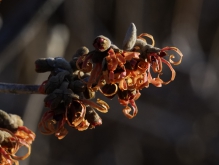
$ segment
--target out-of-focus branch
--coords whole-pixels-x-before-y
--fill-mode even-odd
[[[5,93],[20,94],[41,94],[38,90],[38,88],[41,86],[37,85],[30,85],[22,84],[6,83],[0,83],[0,93]]]
[[[38,33],[43,23],[45,23],[56,10],[63,2],[65,0],[47,0],[43,5],[38,11],[28,24],[23,29],[17,37],[7,46],[3,52],[1,52],[0,71],[1,73],[3,70],[8,64],[12,60],[13,60],[20,51],[27,46]]]

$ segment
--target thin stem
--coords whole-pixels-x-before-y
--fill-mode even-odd
[[[1,83],[0,81],[0,93],[6,93],[21,94],[41,94],[38,90],[38,88],[41,86],[37,85],[31,85],[21,84],[5,83]]]

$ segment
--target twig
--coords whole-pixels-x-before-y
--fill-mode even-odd
[[[21,94],[41,94],[38,90],[38,88],[41,86],[37,85],[31,85],[21,84],[5,83],[0,83],[0,93],[6,93]]]

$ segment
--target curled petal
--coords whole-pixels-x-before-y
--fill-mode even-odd
[[[64,127],[64,126],[66,122],[66,118],[65,120],[64,114],[62,118],[62,119],[57,122],[55,132],[55,136],[60,140],[64,138],[68,133],[67,129]]]
[[[136,105],[134,100],[133,99],[131,100],[127,100],[129,101],[123,100],[118,98],[120,103],[121,104],[125,106],[126,106],[123,110],[124,115],[128,118],[131,119],[137,115],[138,111],[138,109]],[[131,115],[130,113],[132,109],[133,111],[133,112]],[[130,108],[128,105],[129,103],[131,106]]]
[[[146,87],[146,88],[150,86],[149,85],[148,78],[146,73],[145,73],[141,75],[140,74],[137,78],[136,76],[136,87],[137,85],[136,89],[138,89],[138,90],[143,88]]]
[[[136,100],[141,96],[141,92],[140,94],[139,90],[137,90],[135,95],[133,99]]]
[[[125,79],[121,79],[119,82],[119,89],[123,90],[127,90],[127,81],[126,83]]]
[[[88,89],[90,89],[94,92],[95,91],[102,90],[99,88],[101,88],[106,85],[106,80],[104,79],[104,75],[101,75],[98,81],[97,85],[91,88]]]
[[[99,88],[99,90],[104,96],[109,97],[113,96],[117,93],[118,89],[118,86],[115,84],[107,84],[101,88]]]
[[[22,143],[23,147],[24,146],[28,149],[26,154],[22,156],[17,156],[13,154],[12,157],[13,159],[18,160],[23,160],[27,158],[31,153],[31,148],[30,144]]]
[[[152,68],[155,73],[160,73],[162,70],[162,64],[161,57],[155,53],[152,53],[147,56],[149,57],[147,57],[149,62],[152,63]],[[153,57],[154,60],[152,60]]]
[[[89,79],[87,84],[88,88],[92,88],[92,86],[95,82],[96,83],[98,76],[102,75],[101,74],[102,68],[101,67],[101,63],[97,63],[92,71]]]
[[[51,120],[44,121],[39,123],[39,126],[38,124],[41,133],[45,135],[50,135],[55,133],[56,132],[56,128],[55,127],[56,121],[51,119]]]
[[[16,132],[15,131],[15,136],[19,138],[20,140],[21,138],[23,142],[24,141],[28,144],[32,144],[32,143],[34,140],[36,135],[35,134],[35,133],[30,130],[26,127],[25,126],[22,126],[18,127],[18,128]]]
[[[162,70],[162,61],[160,57],[158,55],[157,60],[158,66],[155,72],[156,72],[160,73]]]
[[[162,62],[166,64],[170,69],[172,73],[171,79],[169,81],[165,82],[162,83],[165,85],[167,85],[168,84],[175,79],[176,74],[175,70],[174,70],[169,62],[162,58],[162,60],[161,58]],[[158,77],[159,79],[159,74]]]
[[[83,72],[79,71],[77,75],[78,75],[78,79],[80,79],[84,84],[88,84],[87,83],[81,76],[81,73]]]
[[[32,140],[32,136],[33,134],[35,139],[35,134],[31,131],[25,127],[23,126],[19,128],[17,130],[14,135],[11,131],[4,129],[0,129],[1,131],[5,131],[5,132],[9,133],[10,137],[7,138],[7,141],[12,144],[12,149],[11,147],[7,149],[7,152],[3,152],[6,151],[2,148],[5,146],[1,144],[0,149],[0,156],[1,156],[0,160],[1,162],[3,158],[4,159],[10,164],[11,161],[17,164],[19,163],[15,160],[23,160],[27,158],[30,154],[31,150],[31,146],[29,145],[33,142],[31,141],[30,143],[27,139],[26,136],[30,137]],[[19,156],[19,157],[14,154],[19,150],[19,148],[23,146],[27,147],[28,151],[27,152],[24,156]],[[28,136],[27,134],[32,134]]]
[[[127,78],[127,80],[126,78],[127,83],[126,87],[127,85],[126,89],[121,89],[120,87],[121,90],[134,89],[137,87],[136,80],[137,80],[139,75],[134,76],[136,77],[132,76]]]
[[[45,94],[45,87],[48,82],[48,80],[47,80],[43,82],[40,86],[38,90],[41,94]]]
[[[128,99],[124,98],[122,98],[122,96],[119,96],[118,100],[121,105],[126,106],[130,103],[129,102]],[[125,96],[123,96],[123,97],[124,97]]]
[[[118,98],[120,105],[121,103],[124,107],[125,105],[125,108],[123,110],[124,115],[128,118],[131,119],[137,115],[138,111],[138,109],[135,103],[135,99],[136,101],[140,96],[140,94],[138,90],[137,90],[133,98],[131,99],[130,100],[130,96],[128,100],[123,100],[125,99]],[[129,103],[131,106],[130,108],[128,105]],[[132,114],[129,113],[133,110]]]
[[[149,83],[151,83],[157,87],[161,87],[163,83],[164,85],[168,84],[175,79],[176,72],[175,71],[172,67],[170,63],[171,62],[169,62],[163,58],[160,57],[158,58],[158,55],[154,54],[150,54],[149,57],[153,56],[154,57],[157,59],[160,59],[159,60],[159,65],[160,65],[159,68],[161,69],[157,70],[156,71],[153,67],[153,66],[152,64],[152,69],[156,72],[158,71],[160,73],[162,70],[162,66],[161,64],[164,63],[169,67],[172,73],[171,79],[169,81],[165,82],[161,79],[160,79],[159,75],[161,74],[158,74],[158,77],[156,78],[152,78],[151,74],[150,73],[150,69],[148,69],[148,79]]]
[[[60,140],[64,138],[68,133],[67,129],[63,127],[61,127],[57,132],[56,130],[55,136]]]
[[[152,44],[150,45],[154,46],[155,44],[155,42],[153,36],[147,33],[143,33],[139,35],[138,38],[139,39],[141,39],[145,41],[145,42],[147,41],[143,38],[141,37],[145,37],[143,36],[150,38],[152,40]]]
[[[91,58],[92,56],[92,54],[87,54],[89,55],[86,54],[81,56],[80,56],[76,62],[76,65],[78,69],[86,73],[90,72],[92,69],[92,63],[88,62]]]
[[[16,164],[16,165],[19,163],[17,161],[15,162],[16,161],[12,159],[9,153],[6,152],[4,148],[0,147],[0,163],[3,165],[12,165],[14,161]]]
[[[110,108],[108,104],[102,100],[98,99],[97,100],[97,104],[92,101],[83,99],[80,100],[86,105],[88,105],[94,108],[103,113],[107,113],[109,108]]]
[[[148,74],[148,79],[149,83],[150,83],[157,87],[162,87],[163,81],[161,79],[157,78],[152,78],[151,74],[149,72]]]
[[[1,134],[1,139],[0,148],[10,148],[10,150],[9,154],[15,154],[18,150],[20,146],[19,143],[19,139],[13,134],[15,133],[13,133],[7,129],[0,128]]]
[[[138,112],[138,109],[136,103],[135,105],[135,101],[136,100],[132,99],[130,101],[129,99],[129,104],[130,104],[133,110],[133,114],[131,116],[132,118],[136,116]]]
[[[172,50],[176,52],[176,54],[177,52],[180,57],[179,61],[174,62],[172,59],[176,57],[174,55],[170,55],[169,60],[170,63],[174,65],[179,65],[181,63],[183,55],[182,53],[178,48],[174,47],[165,47],[161,49],[161,51],[165,51]]]
[[[127,73],[125,69],[126,68],[123,69],[124,71],[120,73],[119,78],[121,79],[126,77]],[[123,67],[124,67],[124,66],[123,65]]]
[[[131,108],[128,106],[126,106],[123,110],[124,115],[128,118],[130,119],[134,117],[129,113],[131,112]]]
[[[38,125],[39,128],[41,133],[45,135],[48,135],[55,134],[55,135],[58,139],[62,139],[63,138],[67,135],[68,131],[64,128],[64,124],[66,123],[66,118],[65,120],[64,112],[61,114],[59,114],[60,119],[58,121],[54,119],[55,114],[53,110],[49,110],[51,111],[46,112],[43,116],[41,120]]]
[[[53,111],[49,111],[45,113],[44,114],[41,120],[38,125],[38,127],[41,133],[47,135],[49,135],[55,133],[55,129],[54,124],[56,124],[56,122],[57,121],[53,120],[53,115],[54,115]]]
[[[102,120],[98,114],[94,109],[89,106],[87,106],[86,109],[86,114],[85,119],[90,123],[89,127],[90,129],[95,128],[95,126],[101,125],[102,124]]]
[[[102,112],[104,113],[108,112],[109,107],[110,108],[108,104],[104,101],[100,99],[97,99],[97,103],[99,104],[104,108]]]
[[[123,66],[123,64],[127,63],[126,62],[126,60],[121,53],[116,53],[116,57],[118,61],[118,65]],[[135,52],[132,53],[135,54]]]
[[[86,108],[84,104],[82,104],[82,102],[78,100],[74,100],[71,105],[70,108],[66,108],[66,111],[65,116],[66,120],[69,125],[69,126],[73,127],[77,127],[83,120],[85,116],[86,112]]]
[[[109,73],[107,69],[106,71],[104,71],[102,72],[104,79],[108,85],[109,83],[110,85],[110,82],[108,74]]]
[[[107,52],[110,54],[106,57],[105,57],[107,64],[107,66],[108,70],[113,71],[117,68],[118,64],[118,61],[114,51],[112,50],[114,49],[111,49]]]
[[[79,131],[82,131],[87,130],[90,124],[87,120],[83,119],[83,121],[75,128]]]
[[[144,61],[140,61],[137,66],[140,71],[143,72],[144,72],[149,68],[150,64],[149,63]]]
[[[124,52],[123,54],[126,60],[130,61],[131,60],[134,58],[136,59],[140,59],[139,58],[140,53],[136,52]]]
[[[110,83],[113,83],[114,81],[114,72],[113,71],[109,71],[109,79]]]
[[[88,62],[92,57],[94,55],[90,54],[86,56],[82,65],[82,69],[84,73],[85,72],[86,73],[91,71],[92,69],[92,63]]]

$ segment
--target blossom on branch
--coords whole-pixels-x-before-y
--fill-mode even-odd
[[[31,151],[31,145],[35,138],[35,133],[28,129],[27,127],[23,126],[23,122],[21,118],[17,115],[13,114],[9,114],[2,110],[0,110],[0,164],[3,165],[11,165],[15,163],[17,165],[19,164],[18,160],[23,160],[27,158],[30,155]],[[26,154],[22,156],[18,156],[16,155],[17,151],[22,147],[26,147],[28,150]]]
[[[76,63],[75,57],[76,58],[84,52],[87,52],[87,48],[83,47],[76,52],[76,54],[71,62],[67,62],[64,58],[44,58],[36,60],[35,64],[36,66],[35,70],[39,73],[48,72],[49,70],[50,74],[47,80],[45,80],[39,88],[39,91],[43,94],[47,94],[44,100],[45,106],[50,109],[46,112],[45,112],[39,124],[39,128],[42,133],[47,135],[54,134],[59,139],[63,139],[67,135],[68,131],[65,126],[66,124],[71,127],[81,131],[94,128],[97,126],[102,124],[102,120],[95,110],[97,110],[103,113],[108,112],[109,107],[107,103],[97,98],[97,103],[90,100],[95,97],[95,92],[90,90],[86,84],[90,74],[79,73],[75,67]],[[80,75],[78,77],[78,72]]]
[[[126,34],[123,44],[123,49],[119,49],[117,46],[113,45],[111,41],[106,37],[101,35],[96,38],[93,43],[95,50],[92,51],[79,57],[77,63],[76,63],[79,70],[86,73],[90,72],[90,76],[87,85],[88,89],[95,91],[100,91],[104,95],[109,98],[114,97],[117,93],[120,104],[124,105],[123,114],[130,119],[137,115],[138,110],[135,102],[140,96],[140,92],[144,87],[148,88],[150,83],[157,87],[168,84],[175,79],[176,74],[174,69],[173,69],[172,65],[177,65],[181,63],[183,55],[179,49],[174,47],[165,47],[161,49],[154,46],[155,42],[152,35],[145,33],[137,36],[136,32],[137,32],[135,25],[132,23],[129,28]],[[171,69],[172,75],[169,81],[164,81],[159,77],[162,73],[163,69],[163,63],[167,65]],[[180,57],[179,61],[175,62],[172,60],[176,56],[170,55],[166,52],[171,50],[175,51]],[[144,35],[152,40],[152,45],[148,44],[144,38],[143,39]],[[157,77],[152,77],[151,70],[156,74],[157,72]],[[167,56],[169,56],[169,60],[164,59]],[[134,112],[130,115],[132,109]],[[132,108],[129,107],[129,104]]]
[[[167,47],[161,48],[155,47],[155,42],[152,35],[145,33],[143,33],[137,36],[137,30],[134,24],[132,23],[127,32],[121,49],[110,41],[110,39],[102,35],[96,37],[93,42],[94,50],[90,51],[85,47],[79,48],[70,62],[61,57],[51,58],[42,58],[35,61],[35,71],[39,73],[50,72],[48,79],[43,82],[39,88],[39,92],[47,95],[44,100],[45,106],[49,109],[43,116],[39,124],[39,128],[43,134],[54,134],[60,139],[64,138],[67,135],[68,131],[65,126],[67,123],[67,125],[80,131],[86,130],[102,124],[102,120],[97,113],[96,110],[104,113],[108,112],[109,106],[107,103],[102,100],[98,99],[96,103],[91,100],[95,97],[95,93],[99,91],[106,97],[111,99],[117,95],[119,103],[124,106],[123,112],[126,117],[131,119],[137,115],[138,109],[135,102],[141,95],[140,91],[144,88],[148,88],[150,84],[151,84],[157,87],[168,84],[175,79],[176,72],[171,65],[177,65],[181,63],[183,55],[179,49],[175,47]],[[163,64],[167,65],[172,74],[170,80],[166,81],[162,80],[161,76],[163,74]],[[173,61],[174,55],[169,55],[168,51],[175,51],[179,56],[179,61]],[[148,44],[144,37],[148,37],[152,42],[152,45]],[[154,73],[157,77],[153,77]]]

